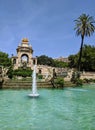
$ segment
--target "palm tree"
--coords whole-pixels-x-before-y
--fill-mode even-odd
[[[78,19],[75,20],[75,28],[74,28],[76,31],[77,36],[79,36],[80,34],[81,38],[81,44],[79,56],[78,65],[78,69],[80,72],[81,67],[81,63],[82,51],[84,39],[85,36],[89,36],[89,37],[94,33],[95,29],[94,22],[95,24],[94,18],[91,16],[84,14],[83,14],[79,16]]]

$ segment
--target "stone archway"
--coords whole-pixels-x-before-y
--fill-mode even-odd
[[[22,67],[26,66],[24,67],[28,67],[32,69],[33,69],[33,64],[34,66],[33,62],[34,64],[34,59],[35,59],[35,64],[37,64],[37,58],[34,58],[33,57],[33,51],[32,47],[29,43],[28,39],[27,38],[23,38],[21,44],[19,44],[16,50],[17,50],[17,56],[12,56],[12,60],[14,67],[14,69],[18,69],[18,68]],[[14,60],[15,58],[16,60],[17,61]]]
[[[29,56],[26,54],[22,54],[21,59],[21,63],[25,63],[23,62],[28,63],[29,63]]]
[[[23,68],[25,69],[26,68],[28,63],[29,63],[29,56],[26,54],[22,54],[21,59],[21,63]]]
[[[16,59],[14,57],[13,62],[13,64],[16,64]]]

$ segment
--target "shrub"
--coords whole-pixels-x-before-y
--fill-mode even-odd
[[[55,84],[59,87],[64,87],[64,79],[60,77],[59,77],[57,78],[56,79]]]
[[[81,79],[80,78],[80,72],[76,71],[77,72],[73,72],[72,76],[71,81],[72,82],[78,86],[81,86],[83,84],[83,80]]]
[[[13,77],[13,71],[12,67],[9,67],[9,69],[7,73],[8,77],[8,78],[12,79]]]
[[[88,80],[91,82],[95,81],[91,78]]]
[[[85,78],[84,79],[84,83],[89,83],[89,79]]]
[[[28,76],[29,78],[32,74],[32,70],[28,69],[20,69],[22,68],[15,70],[13,71],[13,75],[19,76],[26,77]]]
[[[83,80],[81,79],[77,79],[75,83],[76,83],[77,86],[79,86],[83,85]]]
[[[95,79],[93,79],[94,84],[95,83]]]
[[[43,75],[39,74],[37,75],[38,79],[43,79]]]
[[[77,79],[80,79],[80,72],[76,71],[77,72],[73,72],[72,75],[71,82],[75,83]]]

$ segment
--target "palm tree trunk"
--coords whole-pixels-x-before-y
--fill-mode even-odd
[[[80,71],[81,67],[81,63],[82,51],[83,46],[84,36],[81,36],[81,44],[79,56],[78,65],[78,71]]]

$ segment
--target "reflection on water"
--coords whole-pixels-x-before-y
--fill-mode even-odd
[[[30,130],[57,130],[94,130],[95,128],[94,122],[95,120],[95,87],[91,86],[91,90],[90,87],[82,88],[68,88],[61,90],[57,89],[51,90],[53,89],[39,89],[40,95],[40,97],[35,99],[34,97],[33,99],[26,97],[29,92],[29,90],[4,90],[0,91],[0,129],[3,130]]]
[[[78,91],[85,92],[89,90],[85,89],[81,88],[82,89],[78,88],[70,88],[67,90],[72,91]]]

